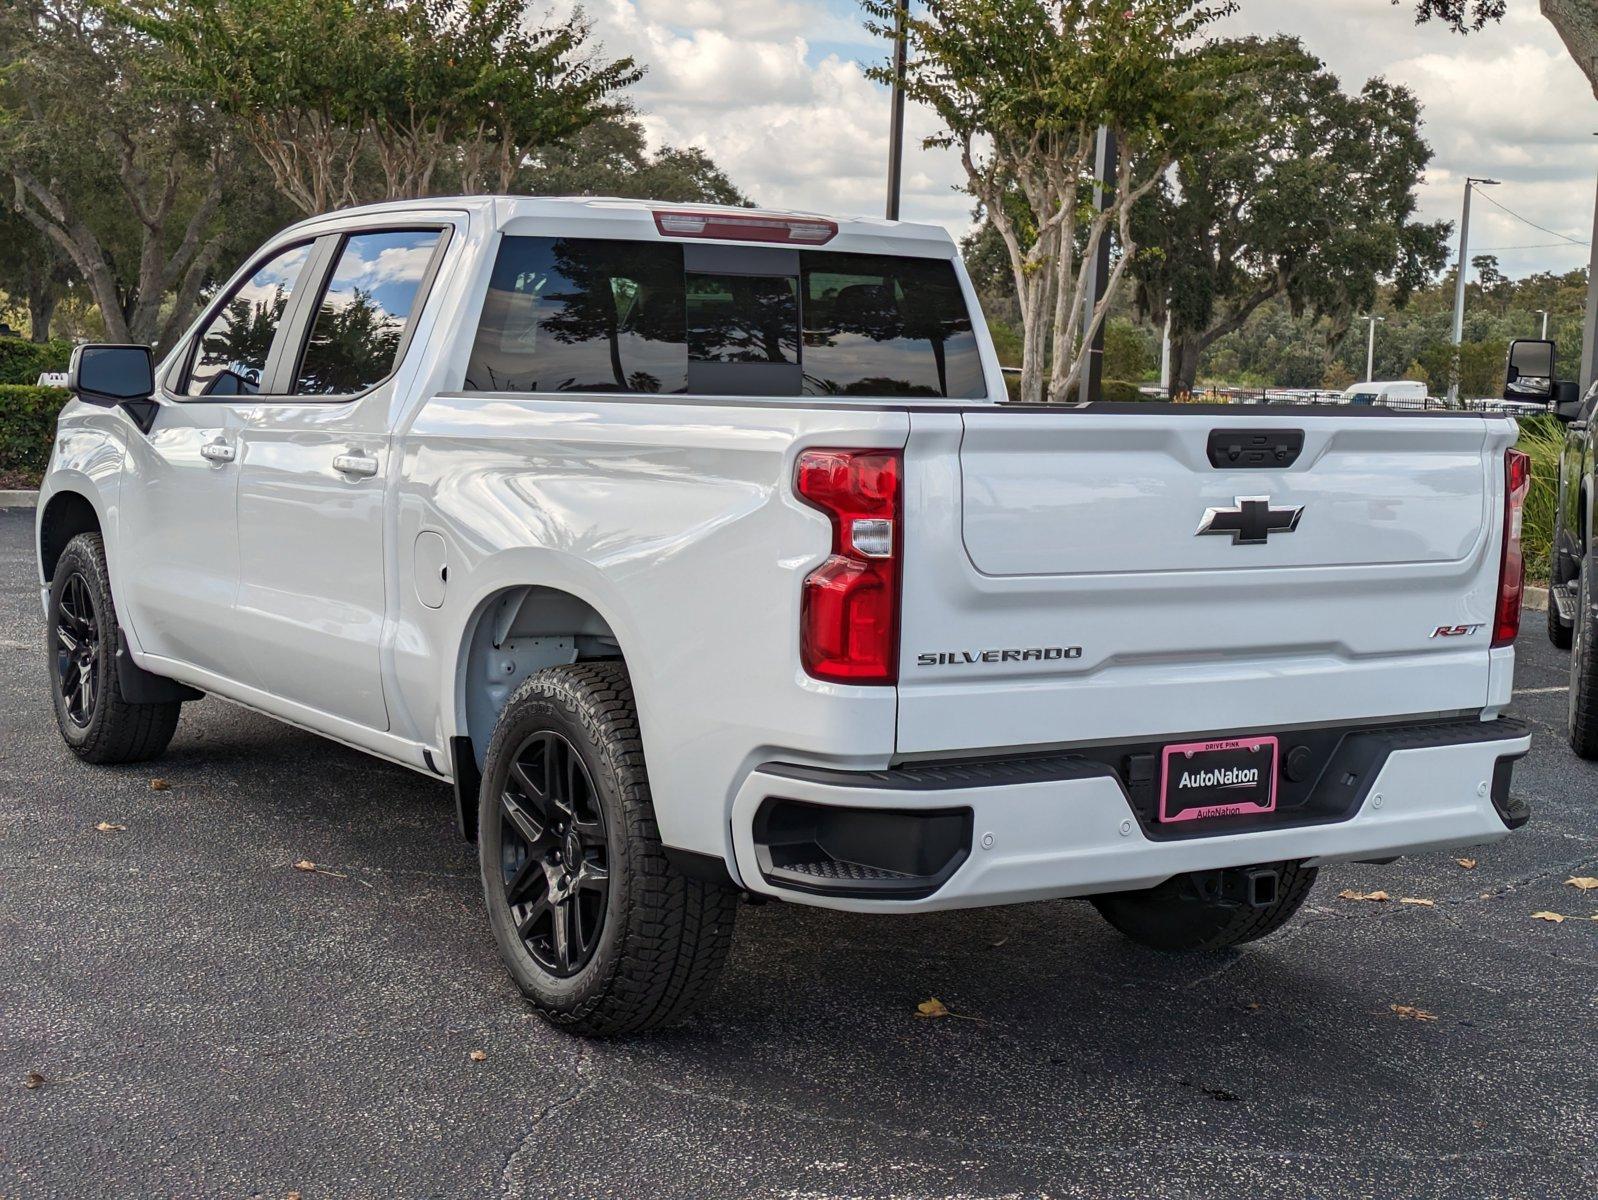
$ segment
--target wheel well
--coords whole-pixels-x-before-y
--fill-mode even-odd
[[[43,577],[46,582],[51,580],[60,556],[71,539],[81,533],[101,531],[99,519],[90,501],[81,494],[73,492],[60,492],[51,498],[45,509],[40,525],[39,538],[39,551]]]
[[[457,669],[457,729],[469,738],[477,767],[482,767],[495,723],[511,694],[527,677],[547,667],[580,661],[623,659],[617,638],[601,614],[585,600],[558,589],[530,585],[505,589],[489,597],[479,609],[463,638]]]

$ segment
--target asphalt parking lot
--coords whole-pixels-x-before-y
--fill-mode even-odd
[[[213,699],[189,707],[167,758],[134,768],[85,768],[60,745],[49,708],[27,511],[0,515],[0,1197],[788,1197],[1591,1197],[1598,1188],[1598,920],[1598,896],[1563,881],[1598,874],[1598,766],[1579,763],[1564,745],[1566,658],[1547,646],[1540,614],[1527,614],[1515,706],[1536,732],[1514,786],[1532,804],[1533,824],[1506,842],[1454,856],[1328,870],[1295,924],[1246,950],[1204,958],[1168,958],[1124,942],[1082,901],[904,919],[842,916],[777,904],[742,908],[734,959],[711,1005],[682,1030],[626,1043],[584,1044],[549,1029],[526,1010],[498,964],[485,924],[473,860],[455,837],[447,788]],[[919,1019],[916,1004],[935,995],[958,1017]],[[1390,902],[1338,900],[1343,888],[1388,891]]]

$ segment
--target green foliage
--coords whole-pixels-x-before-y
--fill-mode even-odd
[[[941,126],[924,144],[958,149],[969,189],[1000,236],[1011,275],[1023,334],[1022,394],[1031,402],[1042,398],[1044,362],[1051,364],[1050,391],[1061,395],[1074,387],[1084,354],[1080,331],[1102,320],[1136,249],[1128,219],[1130,206],[1156,182],[1181,145],[1198,138],[1224,99],[1213,83],[1225,63],[1194,48],[1208,26],[1237,7],[1229,0],[926,0],[906,17],[909,51],[904,80],[905,95],[933,110]],[[1113,128],[1122,147],[1115,179],[1102,181],[1107,206],[1101,211],[1088,210],[1095,132],[1101,125]],[[1104,304],[1087,310],[1086,268],[1113,227],[1122,250],[1103,286]],[[861,0],[878,34],[889,36],[903,6],[896,0]],[[884,64],[870,73],[878,81],[891,80],[894,68]]]
[[[233,119],[271,171],[278,189],[306,214],[366,201],[427,195],[447,176],[463,192],[508,191],[528,154],[619,110],[612,96],[642,75],[631,59],[604,60],[590,43],[590,27],[580,14],[539,27],[528,23],[522,0],[124,0],[115,10],[173,53],[176,63],[164,78]]]
[[[58,412],[70,396],[62,389],[16,385],[0,385],[0,475],[5,475],[13,486],[36,486],[49,461]]]
[[[1145,399],[1137,383],[1128,380],[1114,379],[1104,379],[1101,384],[1101,400],[1108,402],[1132,402],[1141,401]]]
[[[48,372],[61,372],[67,369],[72,345],[62,339],[41,344],[14,338],[0,338],[0,385],[33,385],[40,374]]]
[[[1123,317],[1113,317],[1105,324],[1103,373],[1106,377],[1119,380],[1144,381],[1155,377],[1158,365],[1157,351],[1153,332]]]
[[[513,189],[531,195],[607,195],[681,202],[700,202],[748,207],[751,202],[702,149],[666,147],[650,155],[642,125],[629,114],[620,114],[599,119],[563,142],[541,148],[518,174]]]
[[[102,312],[107,335],[117,341],[160,342],[188,318],[221,246],[217,209],[229,175],[227,142],[204,107],[177,97],[159,79],[163,53],[138,32],[105,17],[93,0],[33,0],[0,7],[0,167],[21,216],[66,258]]]
[[[1557,509],[1559,467],[1564,441],[1564,427],[1553,416],[1538,416],[1520,420],[1520,435],[1516,445],[1530,456],[1532,461],[1531,482],[1524,507],[1522,537],[1528,576],[1546,584]]]
[[[1284,298],[1294,314],[1307,312],[1332,322],[1335,341],[1357,313],[1375,303],[1379,279],[1391,280],[1391,302],[1402,306],[1413,289],[1437,273],[1446,259],[1447,224],[1416,224],[1416,183],[1432,153],[1419,135],[1419,104],[1408,90],[1373,78],[1354,96],[1293,38],[1216,42],[1205,53],[1240,66],[1220,76],[1225,118],[1182,148],[1174,182],[1165,181],[1133,210],[1137,242],[1152,249],[1134,259],[1140,306],[1158,324],[1171,312],[1176,386],[1191,382],[1203,352],[1273,298]]]

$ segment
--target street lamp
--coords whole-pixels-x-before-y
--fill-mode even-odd
[[[1468,262],[1468,239],[1471,193],[1474,186],[1497,186],[1499,181],[1487,178],[1466,177],[1460,233],[1459,256],[1456,278],[1456,291],[1452,335],[1453,348],[1451,377],[1448,398],[1451,403],[1458,398],[1459,350],[1462,340],[1466,277]]]
[[[896,6],[894,44],[894,69],[891,100],[890,138],[886,210],[887,219],[897,221],[900,215],[901,179],[905,108],[905,86],[907,47],[907,29],[909,0],[900,0]]]
[[[1372,382],[1374,378],[1374,352],[1376,327],[1377,323],[1386,321],[1385,317],[1370,314],[1360,318],[1366,320],[1369,324],[1366,382]]]
[[[1548,332],[1549,310],[1534,310],[1542,317],[1540,338],[1547,341]]]

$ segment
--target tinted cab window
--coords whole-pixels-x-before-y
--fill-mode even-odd
[[[417,231],[380,231],[354,234],[345,239],[322,297],[297,371],[296,394],[348,395],[364,391],[385,379],[394,370],[403,337],[441,236],[437,230]]]
[[[253,395],[259,392],[267,359],[286,310],[311,251],[311,242],[285,249],[263,265],[233,291],[202,331],[184,391],[189,396]]]
[[[941,260],[657,242],[512,236],[502,240],[466,377],[468,389],[537,392],[575,391],[691,393],[741,396],[982,397],[986,392],[976,336],[952,262]]]

